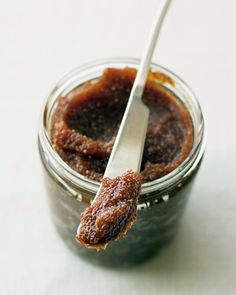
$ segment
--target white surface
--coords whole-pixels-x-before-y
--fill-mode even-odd
[[[236,62],[236,1],[204,0],[195,1],[181,0],[174,0],[160,37],[154,60],[168,67],[185,79],[195,91],[203,107],[208,133],[207,151],[200,171],[177,238],[162,256],[132,270],[120,272],[97,268],[83,262],[69,252],[57,235],[50,220],[37,151],[36,138],[39,112],[44,100],[55,83],[67,72],[76,66],[88,61],[103,57],[120,56],[141,57],[148,31],[154,17],[157,4],[156,0],[84,1],[80,0],[68,1],[15,1],[9,0],[0,2],[0,34],[1,38],[0,51],[0,181],[1,185],[0,224],[1,241],[0,262],[0,294],[70,294],[114,294],[171,294],[235,294],[236,286],[235,274],[236,270],[236,147],[235,116],[236,100],[235,96]]]

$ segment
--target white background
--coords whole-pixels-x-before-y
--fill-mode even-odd
[[[54,85],[63,75],[75,67],[89,61],[100,58],[118,56],[140,57],[159,1],[149,0],[123,0],[115,1],[107,0],[93,1],[79,0],[63,1],[1,0],[0,5],[0,182],[1,186],[0,207],[0,295],[15,294],[82,294],[130,294],[179,294],[183,295],[200,294],[236,294],[236,131],[236,89],[236,0],[200,0],[196,1],[184,0],[174,0],[163,28],[153,60],[169,68],[181,76],[193,88],[201,103],[204,112],[208,134],[206,154],[178,234],[175,240],[162,255],[143,265],[127,271],[106,270],[89,265],[70,253],[56,233],[50,219],[37,150],[36,137],[40,110],[43,102]]]

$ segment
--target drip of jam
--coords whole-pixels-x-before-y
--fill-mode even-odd
[[[76,240],[89,248],[104,249],[109,241],[117,239],[122,235],[132,226],[137,214],[137,206],[141,185],[141,174],[136,172],[128,171],[121,176],[115,177],[114,179],[106,178],[103,179],[101,189],[99,194],[95,201],[81,214],[81,218],[80,229],[76,237]]]

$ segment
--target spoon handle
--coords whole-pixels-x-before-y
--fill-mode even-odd
[[[128,170],[140,171],[141,164],[149,116],[149,110],[146,105],[143,104],[142,97],[148,73],[151,60],[163,21],[169,6],[171,0],[161,0],[160,3],[153,29],[151,32],[149,41],[147,44],[142,60],[133,85],[126,109],[118,132],[106,170],[103,176],[113,178],[124,173]]]
[[[157,41],[163,21],[167,12],[169,6],[171,2],[171,0],[160,0],[159,6],[153,27],[151,32],[150,33],[149,39],[142,58],[141,62],[133,87],[133,92],[136,91],[140,94],[139,91],[141,91],[141,95],[139,96],[142,96],[143,90],[145,86],[146,81],[149,69],[149,65],[150,65],[154,50],[156,46]],[[138,91],[134,89],[138,88]]]

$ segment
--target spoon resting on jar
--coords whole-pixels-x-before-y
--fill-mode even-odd
[[[131,92],[109,160],[101,184],[97,193],[91,204],[81,215],[81,220],[77,231],[76,240],[82,244],[89,248],[94,248],[98,250],[105,249],[109,241],[118,239],[130,229],[137,215],[137,209],[138,199],[141,188],[141,177],[140,170],[149,116],[149,110],[142,100],[142,96],[149,71],[149,67],[161,26],[169,6],[171,0],[161,0],[154,27],[152,32],[133,85]]]

